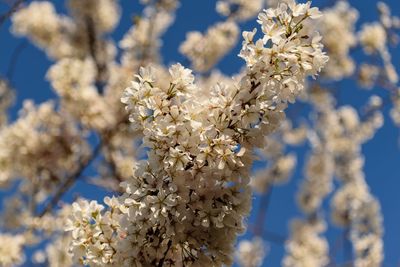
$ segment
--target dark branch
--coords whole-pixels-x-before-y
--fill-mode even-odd
[[[285,243],[286,239],[286,237],[285,236],[274,232],[268,231],[266,230],[263,237],[264,239],[274,243],[276,244],[283,245]]]
[[[123,177],[121,176],[119,171],[118,170],[117,166],[113,158],[106,155],[105,156],[105,161],[108,163],[111,173],[119,183],[123,181]]]
[[[169,250],[172,244],[172,242],[173,241],[169,240],[167,246],[167,248],[162,259],[160,261],[159,260],[158,267],[162,267],[164,264],[164,262],[168,253]]]
[[[273,189],[273,187],[272,182],[268,187],[267,192],[262,196],[256,221],[256,225],[254,230],[254,234],[256,235],[263,236],[264,228],[266,217],[266,216],[270,202]]]
[[[81,176],[84,171],[93,161],[99,154],[104,143],[100,142],[99,143],[95,148],[89,157],[80,164],[76,171],[66,178],[50,201],[45,208],[39,215],[39,217],[45,216],[44,215],[48,212],[49,212],[57,205],[59,201],[63,196],[74,184]]]
[[[58,202],[62,197],[74,184],[78,179],[80,179],[84,171],[93,161],[100,153],[103,148],[109,145],[109,140],[112,136],[112,132],[107,132],[102,134],[99,142],[87,159],[83,161],[79,166],[76,171],[66,178],[57,191],[46,207],[38,216],[41,217],[48,212],[49,212],[56,206]],[[116,125],[114,129],[118,129],[119,125],[127,122],[127,118],[125,115]]]
[[[101,94],[103,93],[104,81],[107,74],[107,67],[103,59],[98,58],[99,50],[99,41],[97,35],[95,26],[92,18],[88,17],[86,17],[86,22],[88,41],[88,46],[90,54],[92,58],[95,63],[97,71],[96,84],[97,89],[100,95]]]
[[[28,44],[26,40],[24,40],[17,45],[11,55],[11,58],[9,62],[6,74],[7,79],[8,79],[11,83],[13,78],[16,66],[16,65],[18,62],[19,57],[24,49],[26,48]]]
[[[14,2],[14,3],[11,7],[7,12],[0,16],[0,26],[2,26],[7,19],[14,13],[18,10],[19,6],[24,2],[26,1],[24,0],[18,0]]]

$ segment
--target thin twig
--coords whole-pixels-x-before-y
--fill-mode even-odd
[[[14,2],[14,3],[11,7],[7,12],[0,16],[0,28],[4,22],[14,13],[18,10],[19,6],[24,2],[26,1],[24,0],[18,0]]]
[[[106,163],[108,163],[110,169],[112,174],[116,179],[118,182],[122,182],[123,181],[123,177],[121,176],[119,172],[116,164],[112,156],[108,157],[105,152],[105,154],[104,156]]]
[[[344,261],[347,262],[350,264],[345,266],[353,266],[352,261],[353,263],[352,255],[352,251],[351,242],[349,238],[350,229],[348,228],[347,228],[343,230],[343,238],[344,242],[343,249],[343,253]]]
[[[268,209],[270,202],[273,189],[273,185],[271,184],[270,184],[267,192],[262,196],[256,221],[256,226],[254,232],[254,234],[259,236],[263,236],[265,220]]]
[[[23,40],[16,46],[11,55],[6,74],[7,79],[8,79],[11,83],[13,78],[16,66],[16,65],[18,62],[19,57],[25,48],[27,47],[28,43],[26,40]]]
[[[263,236],[263,238],[269,241],[279,245],[283,245],[285,243],[286,239],[287,238],[283,235],[279,234],[269,231],[266,230]]]
[[[38,188],[37,187],[37,177],[34,177],[31,186],[31,190],[29,206],[30,214],[33,216],[35,214],[37,202],[36,204],[36,196]]]
[[[158,266],[158,267],[162,267],[163,265],[169,250],[172,244],[172,240],[169,240],[167,245],[167,249],[164,254],[163,258],[159,261]]]
[[[109,140],[113,133],[102,133],[100,140],[96,147],[94,148],[92,153],[88,157],[88,158],[81,163],[76,171],[68,177],[60,187],[56,193],[39,216],[41,217],[48,212],[52,210],[54,206],[56,206],[59,200],[61,199],[65,192],[67,192],[69,188],[71,188],[77,180],[81,178],[83,172],[93,161],[99,154],[103,148],[109,145]],[[121,120],[116,123],[115,129],[117,129],[120,124],[127,122],[127,118],[125,115]]]
[[[336,265],[336,261],[337,253],[338,253],[340,248],[344,246],[344,241],[345,243],[344,236],[345,235],[339,235],[341,236],[337,237],[333,247],[330,253],[330,262],[328,266],[329,267],[337,266]]]
[[[105,77],[107,71],[107,67],[104,61],[105,60],[100,60],[98,56],[98,39],[95,26],[93,21],[92,18],[88,17],[86,18],[86,22],[88,41],[89,51],[92,58],[96,66],[97,72],[96,83],[99,94],[103,94],[104,80],[104,75]]]

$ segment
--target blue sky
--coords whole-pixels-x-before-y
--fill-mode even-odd
[[[387,115],[389,110],[385,108],[385,126],[379,130],[375,138],[364,145],[363,150],[365,157],[365,172],[367,181],[371,188],[372,193],[379,199],[384,217],[385,266],[398,266],[400,262],[400,214],[399,210],[400,198],[400,168],[399,129],[395,127]],[[0,75],[6,75],[12,54],[16,47],[24,47],[15,66],[12,82],[17,91],[17,99],[15,105],[10,111],[11,118],[16,118],[23,100],[28,98],[33,99],[37,104],[55,96],[44,77],[51,62],[44,53],[24,39],[13,37],[9,32],[10,24],[8,20],[0,29]],[[173,26],[167,32],[163,41],[162,54],[164,58],[164,63],[168,65],[175,62],[186,62],[178,52],[179,45],[185,38],[186,32],[190,30],[205,31],[209,25],[224,19],[215,12],[215,1],[209,0],[200,1],[184,1],[177,13],[177,18]],[[294,196],[302,177],[302,168],[298,168],[289,184],[275,188],[271,200],[268,210],[265,229],[283,235],[287,235],[289,219],[300,215],[295,202]],[[358,106],[364,104],[371,93],[357,89],[357,85],[351,81],[341,83],[341,103],[354,103]],[[114,40],[118,41],[129,28],[132,14],[140,14],[140,5],[135,1],[121,0],[123,13],[122,21],[113,35]],[[375,8],[377,1],[371,0],[355,0],[350,3],[359,10],[361,15],[359,23],[377,20],[377,13]],[[243,63],[241,59],[236,56],[241,48],[239,43],[229,56],[223,59],[218,66],[225,73],[232,74],[239,70]],[[270,252],[263,266],[280,266],[280,260],[284,251],[282,245],[271,243]],[[100,198],[105,192],[95,187],[78,184],[78,190],[88,197]],[[342,233],[341,229],[333,227],[327,233],[331,247]],[[398,0],[389,0],[385,2],[392,7],[393,14],[400,15],[400,4]],[[398,48],[393,54],[393,59],[396,67],[400,72],[400,52]],[[300,167],[303,163],[305,147],[297,149]],[[58,12],[65,12],[63,1],[55,0]],[[241,24],[242,30],[250,30],[256,25],[252,23]],[[0,2],[0,15],[6,10],[5,2]],[[325,4],[328,0],[313,1],[316,6]],[[255,196],[253,209],[257,209],[259,198]],[[254,220],[250,217],[248,223],[252,224]],[[381,94],[378,89],[372,93]],[[68,194],[67,200],[71,198],[73,194]],[[339,250],[338,254],[339,260],[341,256]]]

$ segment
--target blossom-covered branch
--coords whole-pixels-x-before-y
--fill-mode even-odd
[[[4,18],[10,17],[12,35],[25,38],[46,54],[50,63],[45,78],[53,92],[51,99],[37,103],[26,99],[19,114],[7,115],[17,92],[24,84],[14,80],[25,58],[17,51],[11,57],[10,71],[0,79],[0,187],[6,191],[0,218],[0,265],[83,266],[229,266],[235,263],[248,267],[279,264],[267,255],[277,253],[277,247],[285,250],[280,265],[288,267],[309,267],[336,266],[341,260],[360,267],[384,265],[383,219],[379,201],[366,181],[364,146],[384,124],[385,117],[391,116],[396,125],[400,124],[400,92],[393,49],[399,41],[400,20],[382,1],[377,4],[377,20],[360,24],[358,20],[365,15],[346,1],[328,1],[321,11],[310,2],[298,3],[294,0],[219,0],[214,3],[218,19],[205,27],[187,24],[168,30],[193,3],[175,0],[139,0],[138,10],[128,10],[131,5],[117,0],[66,0],[65,10],[50,1],[15,1]],[[341,227],[343,233],[336,245],[331,245],[332,233],[324,234],[333,225]],[[174,63],[171,47],[185,58],[185,63]],[[223,74],[232,54],[238,60],[228,68],[234,75]],[[170,32],[184,28],[194,30],[174,35],[174,42],[170,42]],[[300,212],[293,219],[290,206],[292,201],[297,203]],[[258,27],[252,30],[243,31],[253,20]],[[275,227],[277,223],[289,226],[287,231]],[[339,258],[336,251],[343,250],[349,255]],[[347,97],[358,89],[357,100]],[[292,188],[298,183],[297,194]]]

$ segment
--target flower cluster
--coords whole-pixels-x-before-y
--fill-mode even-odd
[[[256,41],[253,40],[256,33],[256,28],[251,32],[243,32],[244,39],[243,46],[240,56],[246,60],[247,64],[254,71],[249,75],[255,75],[258,80],[262,80],[266,79],[267,85],[272,92],[276,92],[276,98],[280,100],[293,102],[295,95],[302,91],[304,78],[308,75],[313,76],[318,73],[328,60],[328,58],[322,51],[321,36],[316,32],[306,32],[302,30],[304,26],[302,22],[308,18],[313,19],[319,18],[321,15],[317,8],[310,8],[310,2],[296,5],[295,1],[289,1],[288,4],[283,3],[279,5],[277,9],[269,9],[260,14],[258,22],[261,26],[264,37]]]
[[[117,203],[115,198],[106,198],[105,202],[111,209],[104,214],[102,214],[103,206],[94,201],[89,202],[85,200],[79,200],[72,205],[72,217],[67,222],[65,230],[72,231],[71,252],[73,256],[73,261],[84,265],[99,266],[112,266],[115,260],[113,257],[121,248],[117,247],[118,236],[116,234],[116,230],[119,228],[118,217],[120,213],[116,206],[120,204]]]
[[[378,4],[378,9],[380,12],[380,20],[375,22],[367,23],[363,24],[358,36],[359,41],[364,51],[368,55],[378,55],[382,58],[383,68],[380,74],[384,80],[388,80],[389,83],[396,84],[399,79],[398,74],[392,62],[391,56],[388,47],[391,41],[395,43],[397,42],[398,36],[395,32],[400,28],[399,18],[391,15],[390,10],[384,3],[380,2]]]
[[[241,0],[221,0],[217,1],[216,8],[219,13],[226,16],[236,19],[240,21],[247,20],[256,16],[260,11],[262,9],[264,0],[255,0],[251,1]]]
[[[260,238],[255,238],[252,240],[243,240],[239,242],[238,249],[236,253],[240,266],[245,267],[257,267],[262,266],[263,261],[266,255],[266,248],[264,243],[262,239]]]
[[[53,6],[50,2],[44,1],[42,2],[33,2],[27,7],[18,12],[12,17],[13,27],[13,31],[15,34],[23,36],[28,35],[35,44],[46,49],[50,55],[57,57],[71,53],[71,47],[66,44],[64,36],[61,33],[62,29],[69,29],[71,26],[69,21],[57,15]]]
[[[312,153],[307,162],[305,174],[306,176],[301,185],[298,195],[298,202],[302,210],[307,216],[307,220],[302,221],[304,226],[312,230],[316,220],[318,224],[323,223],[322,212],[322,204],[326,197],[333,189],[333,177],[337,177],[342,184],[335,192],[331,201],[333,221],[340,226],[348,228],[350,233],[348,237],[352,242],[355,252],[354,262],[356,266],[379,266],[383,257],[382,248],[382,230],[379,203],[370,193],[362,172],[363,162],[360,152],[361,144],[372,137],[375,132],[382,124],[382,115],[379,110],[382,103],[380,98],[373,96],[365,109],[366,114],[364,118],[360,119],[357,113],[352,107],[346,106],[335,108],[335,103],[331,95],[326,90],[319,88],[312,88],[309,100],[315,107],[315,125],[308,135],[312,146]],[[286,262],[287,266],[294,266],[294,259],[304,258],[309,259],[296,266],[322,266],[327,263],[327,243],[320,238],[325,244],[322,250],[293,249],[290,245],[292,241],[287,242],[288,247],[286,260],[291,259],[292,263]],[[313,259],[320,259],[326,262],[306,262]],[[296,239],[295,232],[293,232],[291,239]]]
[[[13,53],[6,76],[0,79],[0,186],[13,192],[3,200],[0,241],[0,265],[93,266],[103,267],[136,266],[230,266],[235,260],[240,266],[253,267],[262,266],[272,242],[283,244],[286,252],[280,265],[288,267],[317,267],[331,265],[338,260],[324,235],[327,227],[326,208],[330,206],[331,223],[343,229],[343,240],[352,244],[351,264],[357,267],[380,266],[384,263],[383,222],[378,198],[374,197],[366,181],[362,146],[375,135],[388,111],[396,125],[400,126],[400,89],[391,51],[399,42],[400,19],[382,2],[377,3],[379,19],[359,25],[358,19],[361,14],[346,0],[332,1],[321,12],[309,2],[298,3],[294,0],[216,0],[216,11],[227,19],[212,25],[204,32],[188,32],[179,49],[193,70],[178,63],[165,66],[162,52],[163,36],[175,20],[175,12],[180,6],[180,0],[140,0],[140,12],[131,17],[132,26],[122,35],[116,30],[123,10],[118,0],[65,0],[65,13],[58,12],[58,3],[42,1],[17,2],[3,18],[11,17],[13,34],[27,38],[45,52],[52,62],[46,77],[55,93],[55,100],[36,105],[26,100],[17,118],[9,124],[7,112],[13,99],[15,61],[22,46]],[[272,216],[266,216],[273,187],[288,184],[303,162],[303,176],[294,199],[302,214],[292,219],[288,236],[265,228]],[[243,23],[252,18],[258,28],[243,32],[239,56],[244,62],[243,67],[231,76],[218,71],[219,62],[237,45]],[[354,78],[370,97],[365,106],[351,106],[342,98],[341,81]],[[102,187],[116,196],[104,198],[103,202],[85,199],[79,186],[83,183]],[[246,226],[252,203],[259,200],[255,225]],[[74,190],[74,203],[64,203],[69,191]],[[250,237],[237,242],[237,237],[247,230]],[[24,255],[26,248],[34,252]],[[253,192],[264,196],[252,197]]]
[[[325,231],[326,225],[322,222],[317,220],[313,221],[294,220],[291,225],[291,238],[287,241],[286,246],[287,256],[286,254],[283,260],[282,265],[286,267],[312,267],[325,266],[329,263],[328,252],[328,243],[320,234]]]
[[[25,258],[23,254],[22,248],[25,242],[24,237],[19,235],[0,234],[0,262],[1,266],[7,267],[11,267],[16,265],[20,265],[24,262]]]
[[[46,102],[36,107],[29,101],[24,103],[24,108],[20,113],[20,118],[10,126],[0,130],[0,180],[3,185],[6,184],[14,178],[25,177],[32,177],[41,176],[40,189],[46,191],[53,189],[52,185],[62,178],[72,169],[74,169],[77,164],[87,153],[88,148],[79,131],[73,124],[54,109],[54,103],[50,102]]]
[[[266,137],[265,142],[266,144],[264,148],[259,150],[260,160],[267,162],[266,167],[256,171],[254,175],[251,178],[250,184],[254,191],[260,193],[264,193],[269,191],[271,186],[284,184],[289,180],[292,173],[296,166],[297,160],[295,153],[285,153],[285,144],[289,144],[296,145],[301,143],[305,138],[305,128],[300,127],[293,129],[288,121],[284,121],[279,129],[273,134]]]
[[[368,54],[372,54],[372,53],[384,50],[386,46],[386,42],[387,38],[385,29],[384,28],[380,23],[377,22],[375,23],[364,24],[359,36],[360,41],[363,46],[366,53]]]
[[[117,0],[88,0],[84,1],[76,0],[69,0],[67,4],[71,14],[74,16],[76,22],[81,25],[85,25],[87,19],[92,20],[92,23],[96,25],[97,34],[105,33],[110,32],[116,27],[119,21],[120,16],[120,12],[119,7],[117,4]]]
[[[173,13],[177,7],[177,0],[169,1],[158,1],[159,3],[156,8],[148,7],[143,17],[138,17],[135,21],[135,23],[128,32],[127,32],[119,43],[120,47],[124,50],[121,61],[124,66],[136,70],[142,65],[146,65],[147,62],[152,62],[154,63],[159,61],[159,49],[161,45],[161,37],[167,29],[172,23],[174,19]],[[138,57],[141,61],[137,61]]]
[[[35,229],[34,235],[29,238],[33,240],[33,244],[38,243],[40,239],[40,235],[43,234],[46,238],[50,240],[45,246],[35,252],[32,256],[32,262],[42,265],[54,266],[73,267],[72,255],[69,253],[68,248],[72,238],[70,234],[64,230],[67,224],[68,219],[72,212],[72,206],[69,204],[64,204],[56,213],[52,214],[48,213],[40,217],[35,217],[30,214],[24,218],[24,222],[21,222],[29,229]],[[29,230],[24,235],[29,237],[29,231]],[[16,216],[20,219],[20,214]]]
[[[49,56],[58,59],[64,57],[75,56],[80,57],[90,51],[93,41],[103,34],[112,30],[116,25],[119,20],[119,11],[115,0],[93,0],[85,1],[69,0],[68,7],[70,12],[74,18],[58,15],[55,10],[54,5],[48,1],[34,1],[24,8],[15,13],[12,18],[13,26],[12,30],[16,35],[29,37],[33,42],[46,51]],[[96,46],[96,50],[101,50],[108,54],[105,50],[107,45],[103,43]]]
[[[357,40],[355,32],[355,24],[359,16],[358,11],[350,6],[349,2],[343,1],[338,1],[335,6],[323,10],[323,16],[317,25],[315,26],[324,38],[322,42],[329,55],[330,59],[323,72],[323,76],[333,79],[338,80],[353,74],[356,66],[349,54],[351,49],[357,44]]]
[[[143,146],[148,148],[147,159],[136,164],[133,177],[123,184],[125,193],[116,199],[116,208],[111,207],[104,213],[98,204],[77,203],[70,224],[73,235],[72,250],[79,260],[85,263],[95,261],[99,265],[113,264],[121,266],[144,265],[219,265],[232,263],[233,246],[237,235],[244,230],[244,219],[250,208],[249,172],[253,159],[252,150],[256,147],[263,148],[264,137],[278,128],[283,120],[287,101],[293,101],[302,89],[306,76],[316,76],[328,58],[322,53],[319,35],[309,36],[302,32],[302,21],[320,16],[316,8],[310,8],[310,3],[297,5],[293,1],[289,5],[283,4],[277,9],[266,10],[258,18],[265,36],[253,44],[254,34],[246,32],[241,55],[247,62],[247,69],[239,82],[232,84],[219,83],[204,89],[210,93],[210,99],[199,99],[195,97],[201,89],[195,82],[191,71],[178,64],[171,66],[167,76],[155,67],[141,68],[136,80],[126,91],[121,101],[127,105],[133,127],[143,134]],[[90,217],[93,209],[96,216]],[[110,215],[115,211],[118,216]],[[95,259],[99,252],[103,253]]]
[[[156,8],[165,11],[172,11],[178,8],[179,6],[179,1],[177,0],[160,0],[155,2]],[[147,5],[151,4],[152,0],[140,0],[141,3]]]
[[[215,66],[218,61],[233,48],[237,41],[239,33],[239,28],[234,22],[228,21],[227,22],[219,23],[208,29],[207,33],[203,34],[199,32],[190,32],[187,34],[185,42],[180,47],[180,52],[189,59],[194,70],[201,72],[206,72]]]
[[[380,70],[378,66],[370,64],[364,63],[359,66],[358,78],[358,82],[362,88],[366,89],[370,89],[374,86],[378,79],[380,75]]]
[[[90,59],[83,60],[70,58],[66,58],[59,61],[49,69],[47,77],[50,81],[52,86],[62,100],[61,105],[67,111],[78,120],[86,127],[101,130],[114,127],[118,117],[108,105],[108,98],[102,96],[98,91],[95,85],[96,79],[96,70],[95,63]],[[90,104],[94,101],[96,105]]]
[[[337,190],[332,201],[332,212],[333,220],[338,224],[344,227],[348,227],[350,231],[350,236],[355,252],[355,266],[379,266],[383,258],[383,245],[382,240],[383,230],[381,221],[380,206],[378,201],[372,196],[366,183],[362,169],[364,162],[360,152],[360,147],[362,143],[371,138],[376,130],[382,126],[382,116],[380,112],[373,109],[365,120],[360,121],[356,112],[351,107],[343,107],[337,111],[338,122],[337,124],[336,138],[332,138],[332,147],[337,147],[334,151],[335,155],[335,174],[342,182],[342,187]]]
[[[300,191],[298,194],[298,202],[301,208],[304,212],[308,214],[312,214],[318,211],[321,206],[324,199],[332,190],[332,181],[334,169],[333,159],[331,154],[326,147],[319,146],[314,149],[312,154],[308,157],[306,168],[306,178],[303,182],[301,186]]]

